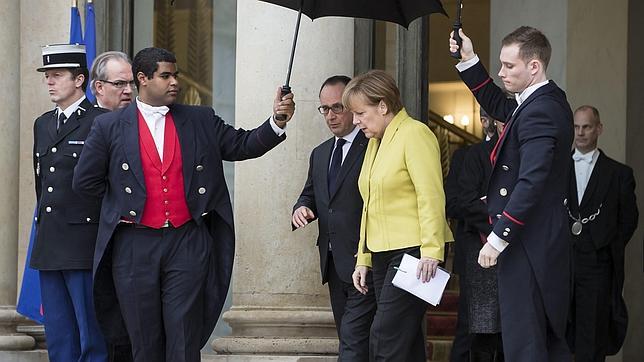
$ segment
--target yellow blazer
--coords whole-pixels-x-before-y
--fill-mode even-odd
[[[444,260],[444,243],[453,239],[445,214],[445,200],[440,159],[440,151],[436,137],[426,125],[412,119],[403,108],[393,119],[387,127],[382,140],[370,138],[358,183],[360,192],[364,202],[358,251],[357,265],[371,266],[371,253],[420,246],[421,256]]]

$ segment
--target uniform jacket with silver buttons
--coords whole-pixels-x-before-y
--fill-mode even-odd
[[[185,196],[190,214],[197,224],[206,224],[214,241],[212,250],[214,259],[205,286],[207,302],[203,331],[205,344],[221,311],[228,290],[234,255],[234,232],[232,207],[224,177],[222,160],[236,161],[259,157],[284,140],[285,136],[277,136],[267,121],[254,130],[235,129],[216,116],[212,108],[175,104],[169,106],[174,121],[182,155]],[[125,331],[114,323],[120,316],[110,316],[107,311],[114,311],[113,305],[119,304],[114,295],[110,266],[110,241],[117,224],[123,220],[140,223],[146,197],[145,184],[140,153],[137,108],[135,101],[123,109],[103,115],[97,118],[88,137],[74,176],[74,190],[85,195],[104,196],[94,261],[94,296],[98,319],[107,338],[113,340],[120,338]]]
[[[54,110],[48,112],[36,119],[34,126],[34,139],[33,160],[37,201],[36,222],[36,234],[30,264],[35,269],[48,270],[91,269],[100,211],[100,199],[94,196],[81,197],[72,190],[73,171],[82,152],[84,143],[95,117],[103,113],[103,109],[94,107],[86,98],[57,132],[57,121],[58,113]]]
[[[567,193],[571,159],[570,154],[574,134],[572,113],[564,92],[552,81],[540,87],[518,106],[517,101],[495,85],[482,64],[478,63],[459,74],[483,108],[495,119],[505,122],[505,130],[498,143],[496,151],[497,157],[490,176],[487,191],[488,213],[496,235],[510,244],[500,255],[498,266],[499,296],[513,301],[506,304],[501,299],[501,314],[503,320],[503,305],[516,306],[525,302],[524,295],[540,295],[551,327],[559,336],[565,333],[571,278],[570,269],[571,243],[567,212],[564,203]],[[535,278],[538,291],[529,291],[533,283],[528,283]],[[519,338],[520,333],[507,338]],[[524,341],[509,341],[521,345]]]

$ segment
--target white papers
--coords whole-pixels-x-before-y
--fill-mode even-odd
[[[450,273],[441,268],[437,269],[435,277],[426,283],[422,283],[420,279],[417,279],[416,274],[417,266],[420,260],[406,253],[402,259],[401,263],[392,281],[393,285],[406,291],[424,300],[434,306],[439,304],[450,276]]]

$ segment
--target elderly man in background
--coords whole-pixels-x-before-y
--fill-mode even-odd
[[[96,98],[96,106],[112,111],[126,106],[131,103],[134,85],[131,62],[127,54],[117,51],[109,51],[101,54],[95,58],[91,68],[91,90]]]

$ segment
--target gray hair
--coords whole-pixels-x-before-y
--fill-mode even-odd
[[[91,81],[90,88],[93,94],[96,94],[96,90],[95,83],[98,80],[102,80],[106,78],[106,74],[107,64],[110,60],[121,60],[131,64],[131,61],[127,54],[119,51],[108,51],[103,53],[102,53],[95,58],[91,67],[91,75],[90,73]]]

